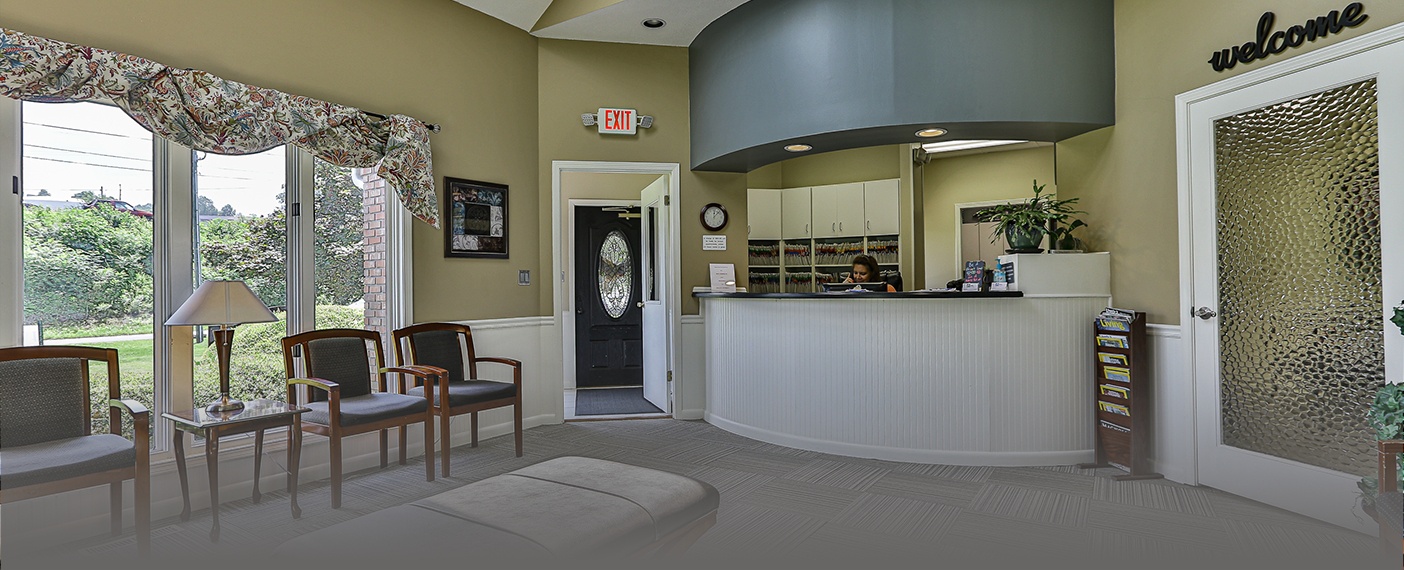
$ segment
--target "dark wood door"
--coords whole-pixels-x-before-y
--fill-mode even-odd
[[[621,213],[620,208],[577,207],[575,240],[576,380],[577,387],[641,386],[643,369],[642,310],[643,293],[641,285],[640,224],[637,207]]]

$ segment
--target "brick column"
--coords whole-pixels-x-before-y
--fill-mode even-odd
[[[375,168],[359,169],[356,174],[362,181],[363,196],[364,245],[365,329],[380,331],[388,349],[393,352],[390,342],[391,323],[388,318],[388,262],[387,186],[384,180],[375,175]]]

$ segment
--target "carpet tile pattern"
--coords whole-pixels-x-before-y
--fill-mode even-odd
[[[1385,567],[1374,538],[1211,489],[1160,481],[1114,481],[1115,470],[1082,470],[1072,466],[1007,468],[924,465],[844,457],[776,446],[727,433],[704,422],[652,419],[571,423],[534,428],[525,433],[525,457],[515,458],[510,436],[485,440],[479,448],[460,447],[453,449],[453,477],[424,482],[422,461],[347,474],[342,509],[331,509],[327,480],[304,482],[298,496],[304,512],[299,521],[289,517],[286,491],[267,492],[259,505],[244,497],[226,501],[222,509],[223,539],[215,545],[208,541],[209,510],[199,509],[188,523],[174,518],[154,521],[153,548],[158,560],[199,560],[201,569],[220,567],[221,557],[268,551],[294,536],[565,454],[595,457],[687,475],[713,484],[722,494],[717,523],[683,558],[666,567],[861,568],[1356,568]],[[131,555],[135,543],[129,525],[123,537],[84,540],[62,551],[98,557]],[[279,468],[270,455],[264,469]]]

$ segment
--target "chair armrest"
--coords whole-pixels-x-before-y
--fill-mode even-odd
[[[417,385],[423,382],[425,386],[424,397],[430,402],[429,406],[433,409],[434,393],[434,385],[445,385],[439,392],[441,406],[447,409],[448,401],[448,391],[446,385],[449,379],[447,369],[426,365],[403,365],[398,367],[388,367],[380,369],[380,374],[391,373],[400,374],[400,393],[403,394],[407,391],[404,381],[406,375],[415,377]]]
[[[320,389],[329,393],[339,393],[339,384],[334,382],[318,378],[288,378],[287,383],[288,387],[299,385],[306,385],[311,387]]]
[[[437,367],[425,365],[404,365],[397,367],[389,367],[380,369],[380,373],[393,373],[406,374],[426,379],[431,377],[436,378],[446,378],[448,374],[447,370]]]
[[[517,387],[519,396],[520,394],[522,379],[522,362],[514,359],[493,357],[477,357],[472,359],[474,363],[480,363],[484,362],[501,364],[510,366],[514,368],[514,375],[513,382]]]
[[[149,415],[149,410],[142,404],[136,400],[128,399],[111,399],[109,402],[109,407],[121,409],[134,416],[145,415]]]

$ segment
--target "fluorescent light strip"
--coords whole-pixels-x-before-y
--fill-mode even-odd
[[[1030,141],[1024,140],[955,140],[936,143],[931,143],[923,144],[921,148],[930,153],[951,152],[956,151],[990,147],[1025,143]]]

